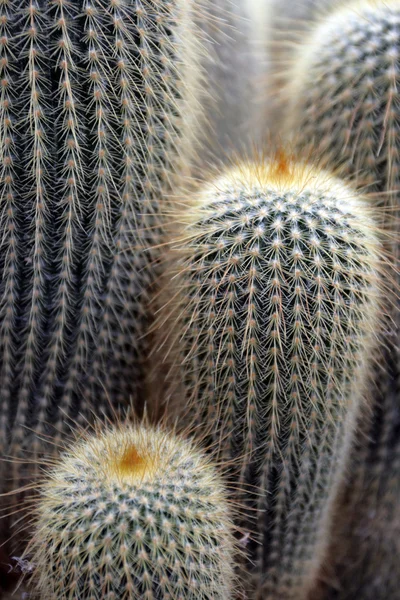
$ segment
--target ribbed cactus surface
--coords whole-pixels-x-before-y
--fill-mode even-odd
[[[122,403],[137,401],[141,378],[141,366],[146,350],[143,341],[146,319],[147,288],[153,276],[155,258],[147,249],[159,241],[158,228],[164,194],[173,184],[175,174],[187,170],[198,118],[198,47],[201,42],[193,24],[201,8],[192,0],[1,0],[0,5],[0,445],[0,455],[38,454],[45,435],[58,438],[77,422]]]
[[[398,339],[399,314],[397,309],[392,321],[393,333],[387,330],[382,338],[384,345],[379,362],[373,373],[374,379],[370,392],[372,404],[359,423],[356,443],[351,453],[351,460],[346,479],[336,507],[331,538],[331,545],[326,563],[328,570],[327,583],[323,584],[318,600],[352,600],[357,597],[366,600],[400,600],[400,594],[400,389],[400,361]]]
[[[385,207],[385,226],[390,232],[386,250],[398,269],[399,254],[398,235],[399,204],[397,191],[400,183],[400,148],[398,140],[400,121],[398,86],[400,74],[400,1],[358,0],[340,5],[314,27],[312,33],[297,44],[293,57],[293,69],[289,74],[286,94],[288,103],[288,129],[295,139],[297,146],[307,152],[316,154],[322,163],[349,177],[371,194],[370,202]],[[338,591],[335,597],[395,600],[399,599],[400,545],[399,541],[400,471],[399,406],[398,381],[400,364],[398,355],[399,335],[398,275],[391,272],[388,283],[394,290],[385,309],[388,314],[381,342],[380,358],[371,388],[373,411],[368,424],[362,425],[343,503],[339,508],[338,520],[343,525],[334,530],[335,539],[331,558],[337,562]]]
[[[43,482],[34,512],[35,529],[29,555],[35,567],[33,591],[37,591],[43,600],[65,600],[73,598],[84,600],[230,600],[233,596],[234,570],[234,544],[233,528],[227,494],[214,467],[192,444],[161,429],[121,425],[90,435],[68,448]]]
[[[323,172],[293,161],[282,154],[273,160],[240,165],[199,190],[176,215],[165,270],[165,286],[159,301],[159,346],[168,374],[167,411],[184,421],[185,406],[189,406],[186,417],[210,443],[222,461],[230,461],[234,483],[248,488],[238,497],[250,510],[243,524],[262,543],[258,551],[259,598],[300,599],[305,597],[325,553],[332,505],[348,451],[377,323],[380,242],[366,202],[352,188]],[[257,547],[249,543],[250,555],[254,560]]]

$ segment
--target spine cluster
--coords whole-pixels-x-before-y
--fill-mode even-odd
[[[170,235],[171,248],[166,259],[165,284],[159,307],[159,346],[167,366],[169,389],[166,400],[168,414],[181,416],[188,405],[186,418],[216,451],[220,459],[232,465],[232,480],[246,490],[239,499],[249,510],[243,526],[262,542],[258,552],[261,598],[305,598],[326,549],[332,504],[352,437],[355,417],[358,413],[366,365],[371,354],[377,325],[380,241],[364,200],[350,187],[326,174],[281,156],[262,165],[241,165],[200,190],[176,218],[179,228]],[[258,550],[249,543],[250,555]]]

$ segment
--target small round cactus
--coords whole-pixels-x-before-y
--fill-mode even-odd
[[[192,443],[162,429],[139,425],[121,425],[98,431],[73,444],[60,458],[40,486],[40,493],[34,510],[35,528],[28,555],[34,566],[34,585],[42,600],[64,600],[75,598],[91,600],[230,600],[233,594],[235,545],[229,504],[223,484],[211,463]]]
[[[325,553],[332,503],[342,474],[362,396],[366,370],[376,336],[379,293],[381,243],[367,204],[353,189],[328,174],[294,161],[283,154],[262,163],[239,165],[199,190],[174,219],[178,224],[170,239],[171,247],[166,260],[164,288],[159,300],[159,353],[163,355],[167,373],[166,411],[195,427],[217,451],[219,459],[232,465],[232,481],[244,488],[239,500],[250,509],[241,525],[251,531],[259,527],[259,592],[262,598],[304,599]],[[258,548],[250,541],[248,546],[252,560]],[[258,526],[252,515],[258,513]]]

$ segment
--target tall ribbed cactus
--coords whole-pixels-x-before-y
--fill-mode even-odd
[[[223,484],[210,461],[199,452],[193,444],[161,429],[151,429],[145,426],[120,425],[89,435],[68,448],[39,487],[40,493],[33,510],[35,525],[28,556],[34,567],[33,592],[37,590],[42,600],[65,600],[73,598],[84,600],[229,600],[233,597],[235,549],[231,511]]]
[[[400,146],[398,140],[400,117],[398,84],[400,75],[400,1],[357,0],[340,7],[316,25],[311,35],[297,46],[293,59],[293,70],[288,76],[287,94],[288,108],[288,130],[295,138],[299,148],[317,155],[323,164],[338,170],[372,193],[371,202],[387,207],[386,227],[399,236],[399,213],[398,191],[400,183]],[[377,369],[373,389],[373,414],[368,425],[362,427],[347,490],[344,494],[344,507],[339,506],[338,512],[346,514],[342,528],[336,528],[332,558],[338,562],[339,598],[399,599],[400,543],[398,510],[400,505],[400,456],[398,383],[400,363],[398,355],[399,337],[398,301],[392,293],[392,304],[387,307],[388,317],[382,342],[381,363]],[[398,238],[386,250],[399,260]],[[397,275],[393,286],[398,289],[399,280]]]
[[[0,454],[22,455],[26,450],[37,455],[46,434],[60,438],[71,425],[89,418],[92,409],[99,412],[130,400],[136,401],[141,379],[140,365],[146,349],[143,345],[147,288],[153,276],[155,258],[145,250],[159,241],[157,229],[162,208],[162,194],[169,191],[177,173],[187,172],[198,132],[200,39],[193,23],[201,8],[196,0],[0,0],[0,163]]]
[[[249,509],[258,509],[258,520],[249,512],[243,525],[260,540],[258,595],[260,599],[305,599],[325,552],[332,505],[348,451],[366,374],[366,364],[371,355],[377,320],[380,243],[365,200],[347,185],[318,170],[296,163],[282,155],[264,164],[239,165],[203,188],[174,217],[179,224],[170,237],[171,248],[166,258],[165,283],[159,302],[159,354],[164,355],[169,382],[167,411],[184,421],[184,404],[189,406],[186,418],[213,444],[219,457],[232,463],[232,481],[248,488],[238,497]],[[250,542],[250,553],[258,551]]]

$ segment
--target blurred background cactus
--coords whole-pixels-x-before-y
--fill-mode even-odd
[[[394,191],[398,185],[399,175],[398,152],[396,148],[396,136],[399,119],[396,87],[399,76],[399,50],[398,29],[400,22],[400,1],[377,2],[373,0],[355,0],[330,11],[313,26],[308,36],[296,45],[296,51],[292,53],[291,69],[286,73],[287,83],[285,94],[288,106],[287,116],[289,132],[298,134],[297,144],[303,150],[315,150],[322,163],[354,177],[359,186],[368,186],[368,191]],[[397,204],[395,194],[387,196]]]
[[[247,570],[258,555],[258,597],[263,598],[295,599],[306,598],[326,553],[332,505],[343,474],[366,379],[366,368],[377,338],[381,247],[376,225],[364,200],[353,189],[326,173],[297,162],[281,153],[274,160],[263,157],[258,163],[240,164],[181,202],[181,209],[176,209],[164,275],[165,284],[159,297],[159,354],[155,356],[155,365],[165,363],[167,374],[166,413],[181,423],[189,422],[202,437],[206,435],[220,460],[231,465],[232,483],[245,489],[238,497],[242,505],[242,527],[254,536]],[[156,368],[155,381],[161,380]]]
[[[231,600],[235,581],[234,572],[235,548],[231,511],[226,492],[213,465],[189,442],[161,429],[121,424],[89,434],[72,444],[50,470],[40,488],[40,494],[32,511],[35,524],[33,536],[27,555],[34,565],[35,588],[41,599],[58,600],[77,598],[92,600],[108,599],[179,600]]]

